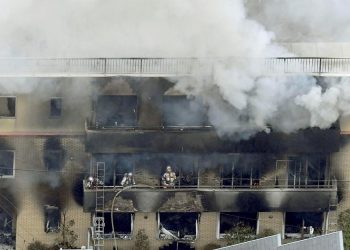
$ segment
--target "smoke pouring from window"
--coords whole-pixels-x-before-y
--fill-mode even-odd
[[[0,11],[0,56],[7,57],[176,57],[219,58],[231,57],[246,59],[225,63],[218,61],[209,72],[205,66],[196,72],[195,78],[191,80],[176,79],[176,89],[201,100],[208,108],[208,116],[210,121],[216,128],[219,134],[237,139],[247,138],[260,131],[270,132],[270,128],[277,131],[292,132],[302,128],[313,127],[328,128],[341,116],[348,115],[350,100],[347,79],[329,80],[322,89],[314,77],[306,76],[262,76],[254,58],[282,56],[293,56],[275,42],[275,33],[269,31],[269,26],[275,28],[267,17],[256,16],[260,23],[247,15],[247,6],[254,11],[254,5],[250,2],[224,0],[220,1],[182,0],[175,1],[165,0],[150,0],[146,2],[141,0],[115,1],[80,0],[72,1],[65,0],[55,1],[31,0],[20,1],[0,0],[2,7]],[[324,11],[316,17],[324,19],[326,12],[324,5],[329,7],[329,13],[338,13],[339,17],[332,16],[328,25],[343,23],[346,15],[337,6],[344,1],[337,1],[333,8],[322,2],[312,1],[316,8]],[[295,15],[306,6],[299,4],[282,4],[279,9],[286,8],[285,23],[292,25],[295,20]],[[307,36],[309,22],[314,31],[312,36],[323,30],[314,23],[323,23],[319,21],[308,22],[308,16],[304,10],[302,14],[306,23],[303,36]],[[263,14],[269,12],[266,7]]]

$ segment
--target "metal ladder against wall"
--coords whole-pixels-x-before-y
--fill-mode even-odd
[[[104,231],[105,223],[103,214],[104,210],[105,197],[104,193],[105,175],[105,162],[97,162],[96,167],[96,201],[95,214],[93,218],[94,236],[95,234],[94,243],[94,250],[104,250]]]

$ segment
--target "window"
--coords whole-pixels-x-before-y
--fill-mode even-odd
[[[165,246],[160,247],[159,250],[195,250],[195,247],[190,245],[189,243],[182,242],[177,241],[170,243],[165,245]]]
[[[197,238],[198,226],[198,220],[199,214],[192,212],[164,212],[158,214],[159,239],[170,240],[175,240],[192,241]]]
[[[53,117],[60,117],[62,113],[62,98],[51,98],[50,103],[50,116]]]
[[[63,154],[62,150],[46,150],[44,153],[44,162],[46,167],[48,171],[60,171],[62,167]]]
[[[316,234],[322,234],[323,218],[323,213],[321,212],[286,212],[285,217],[285,233],[287,237],[297,238],[301,238],[300,237],[302,233],[303,232],[305,237],[308,237]],[[312,232],[310,235],[310,227],[312,227]]]
[[[0,208],[0,241],[1,249],[14,249],[15,241],[15,232],[14,228],[15,222],[15,218],[12,213],[10,215],[8,210],[6,213],[4,210]]]
[[[238,227],[239,228],[243,226],[244,227],[248,227],[252,230],[252,235],[256,235],[257,225],[257,213],[253,213],[233,212],[222,212],[224,213],[220,213],[219,224],[219,238],[222,238],[226,233],[226,232]]]
[[[11,234],[13,229],[12,224],[13,226],[13,220],[12,216],[11,216],[7,213],[4,210],[0,209],[0,234],[2,234],[4,236]]]
[[[44,208],[45,228],[44,226],[45,230],[46,233],[53,232],[59,232],[60,224],[60,212],[59,208],[55,206],[45,205]]]
[[[0,97],[0,117],[15,117],[16,113],[16,97]]]
[[[99,96],[96,104],[96,126],[98,127],[107,128],[120,127],[137,126],[137,96],[119,96],[117,95],[113,96],[103,95]]]
[[[134,214],[132,213],[113,213],[113,221],[115,232],[115,237],[119,239],[131,239],[132,234],[133,230],[133,226]],[[104,215],[105,226],[104,229],[104,234],[105,238],[113,238],[113,229],[111,219],[111,213],[109,212],[105,212]]]
[[[185,96],[179,95],[181,96],[163,96],[163,104],[162,108],[163,114],[163,122],[164,126],[173,127],[196,127],[209,126],[208,120],[205,107],[202,104],[195,100],[189,99]]]
[[[299,188],[308,186],[313,187],[324,187],[326,183],[327,177],[328,163],[328,159],[327,155],[306,155],[302,156],[289,156],[287,160],[276,160],[276,185],[283,187],[297,187]]]
[[[124,176],[124,174],[132,172],[133,174],[134,170],[134,162],[135,158],[133,155],[123,154],[97,154],[93,156],[96,163],[98,162],[104,162],[106,167],[105,170],[104,185],[107,186],[121,186],[121,182]]]
[[[14,152],[12,151],[0,151],[0,176],[3,177],[10,177],[14,176]]]

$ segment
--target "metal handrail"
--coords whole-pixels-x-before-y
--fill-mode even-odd
[[[284,184],[286,185],[280,184],[271,184],[249,185],[223,185],[219,183],[216,185],[180,185],[182,186],[177,185],[173,188],[168,188],[164,189],[161,185],[152,187],[155,190],[163,190],[165,191],[189,189],[198,189],[196,190],[205,189],[225,190],[246,189],[256,190],[271,189],[287,189],[291,190],[300,189],[321,189],[319,190],[328,189],[337,189],[336,183],[330,181],[329,184],[315,184],[317,185],[309,184],[302,184],[292,185]],[[123,186],[119,185],[104,185],[105,190],[116,190],[123,189]],[[85,184],[85,179],[84,182],[84,190],[90,190],[95,191],[97,187],[91,188],[87,188]],[[144,187],[139,187],[137,185],[132,187],[135,190],[140,189],[144,189]],[[323,182],[327,183],[328,179]],[[98,190],[98,185],[97,188]]]
[[[228,57],[226,58],[0,58],[0,76],[17,75],[26,75],[30,76],[45,75],[65,75],[63,76],[86,75],[102,76],[109,75],[189,75],[194,73],[198,70],[203,70],[210,73],[213,69],[213,65],[217,63],[227,64],[232,63],[247,62],[255,67],[260,69],[262,74],[350,74],[350,58],[332,58],[310,57],[287,57],[265,58],[238,58]]]

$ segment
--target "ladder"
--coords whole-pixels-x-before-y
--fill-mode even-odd
[[[105,228],[104,216],[103,211],[104,213],[104,208],[105,198],[104,194],[105,172],[105,162],[97,162],[96,169],[96,201],[95,214],[93,218],[94,236],[95,234],[94,241],[94,250],[103,250],[104,248],[104,226]]]

